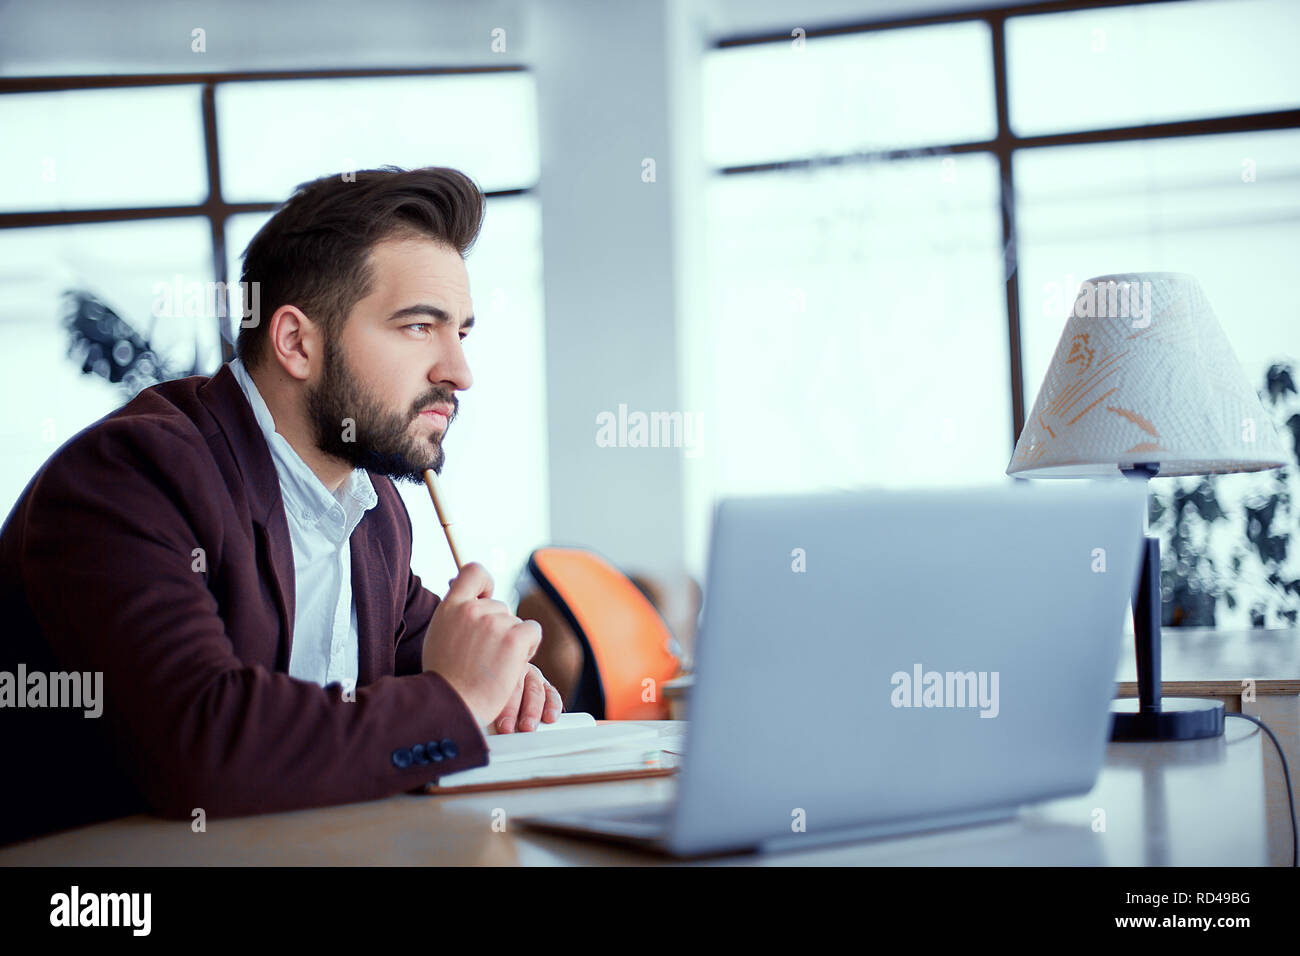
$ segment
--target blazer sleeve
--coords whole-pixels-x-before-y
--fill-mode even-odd
[[[201,444],[163,424],[146,427],[110,419],[76,439],[34,484],[23,545],[23,580],[41,631],[64,669],[102,673],[103,716],[123,767],[152,809],[167,817],[189,819],[196,807],[213,816],[279,811],[372,799],[417,788],[443,774],[487,763],[486,743],[467,706],[453,688],[436,672],[384,677],[345,696],[340,685],[320,686],[237,658],[206,574],[195,570],[195,547],[219,551],[223,537],[245,533],[211,518],[230,511],[229,494]],[[437,743],[440,759],[430,762],[428,743]],[[416,595],[417,610],[423,614],[429,601]]]

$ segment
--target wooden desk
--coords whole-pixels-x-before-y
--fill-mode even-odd
[[[1262,734],[1246,721],[1229,719],[1224,738],[1181,744],[1112,744],[1097,785],[1090,793],[1023,809],[1017,817],[1006,822],[769,855],[749,854],[701,861],[706,865],[985,865],[1258,866],[1270,862],[1265,815]],[[660,864],[673,861],[628,849],[532,832],[511,822],[516,816],[581,808],[590,809],[672,799],[677,781],[664,779],[433,797],[410,795],[337,807],[208,822],[206,833],[192,833],[189,823],[137,816],[70,831],[0,850],[0,865],[383,865],[387,864],[522,865]],[[679,723],[657,722],[664,736],[682,732]],[[1105,812],[1105,832],[1092,830],[1097,809]],[[505,829],[492,828],[504,810]]]
[[[1219,630],[1212,628],[1164,628],[1162,634],[1162,694],[1167,697],[1213,697],[1224,701],[1225,711],[1249,714],[1267,723],[1284,749],[1291,770],[1293,787],[1300,795],[1300,629]],[[1290,860],[1293,846],[1285,782],[1278,754],[1266,735],[1261,734],[1264,744],[1264,767],[1271,861],[1276,864]],[[1125,649],[1117,679],[1117,698],[1137,698],[1136,668],[1131,639]],[[1228,725],[1246,723],[1228,718]]]

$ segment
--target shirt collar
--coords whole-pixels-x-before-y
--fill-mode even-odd
[[[235,358],[230,363],[231,370],[248,400],[269,447],[280,482],[282,496],[287,510],[291,510],[300,521],[309,526],[329,523],[345,537],[349,536],[366,511],[377,505],[377,495],[366,469],[355,468],[335,493],[331,493],[277,429],[270,411],[241,359]]]

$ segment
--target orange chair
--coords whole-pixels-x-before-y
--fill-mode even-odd
[[[590,712],[598,719],[627,720],[652,720],[668,718],[668,704],[661,685],[679,673],[679,659],[669,651],[671,632],[656,608],[628,577],[599,556],[583,549],[548,547],[533,551],[528,562],[528,573],[559,610],[582,643],[584,660],[574,709]]]

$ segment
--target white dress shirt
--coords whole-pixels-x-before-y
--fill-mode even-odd
[[[278,476],[291,540],[295,574],[295,610],[289,668],[289,675],[323,685],[338,682],[347,690],[355,690],[358,673],[358,623],[352,591],[349,537],[367,510],[377,505],[377,495],[365,469],[355,469],[333,495],[276,429],[273,416],[241,360],[236,357],[229,365],[249,401],[269,447]]]

